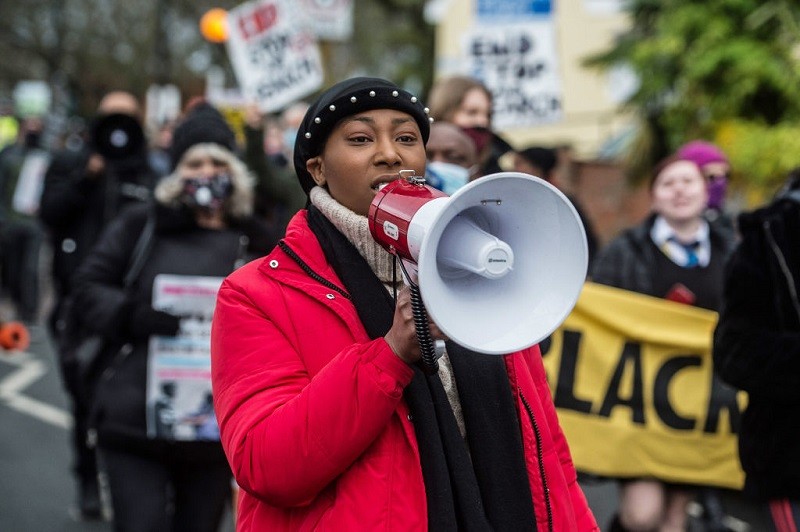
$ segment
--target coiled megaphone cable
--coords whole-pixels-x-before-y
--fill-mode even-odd
[[[414,282],[405,267],[402,260],[399,260],[405,279],[409,287],[412,309],[417,339],[421,352],[421,364],[423,372],[427,374],[432,374],[438,372],[438,364],[435,345],[430,333],[428,316],[423,303],[421,293],[418,284]]]

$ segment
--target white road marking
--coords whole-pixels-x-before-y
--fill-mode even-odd
[[[42,361],[35,358],[29,353],[25,352],[5,353],[0,351],[0,361],[7,364],[18,368],[0,381],[0,400],[8,406],[20,412],[55,426],[66,429],[71,429],[73,422],[72,417],[67,411],[39,400],[23,395],[25,390],[47,373],[47,367]]]

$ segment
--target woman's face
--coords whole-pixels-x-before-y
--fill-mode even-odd
[[[467,91],[459,107],[454,114],[452,118],[453,123],[463,128],[478,127],[490,128],[491,124],[491,103],[489,98],[483,90],[477,87],[474,87]]]
[[[328,138],[321,154],[307,161],[307,168],[317,185],[326,186],[334,199],[357,214],[367,215],[372,201],[380,184],[389,182],[397,178],[400,170],[413,170],[420,176],[424,175],[426,160],[425,148],[419,127],[411,115],[397,110],[379,109],[356,114],[342,119],[336,126]]]
[[[707,193],[706,180],[698,167],[690,161],[676,161],[665,167],[657,176],[652,187],[652,205],[653,211],[661,215],[669,222],[678,223],[700,218],[705,209],[707,201]]]

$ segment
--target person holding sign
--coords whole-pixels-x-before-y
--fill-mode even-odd
[[[725,381],[747,392],[748,400],[739,436],[739,456],[745,475],[744,494],[753,500],[768,503],[777,531],[797,530],[800,523],[800,465],[796,459],[800,443],[800,424],[797,419],[800,396],[800,307],[796,288],[800,280],[800,258],[796,252],[800,232],[800,167],[791,172],[784,188],[771,204],[737,217],[742,240],[726,268],[723,302],[715,332],[713,355],[718,372]]]
[[[721,303],[723,267],[735,244],[729,233],[719,231],[703,218],[708,196],[706,179],[695,162],[671,156],[659,163],[654,170],[650,184],[652,214],[641,224],[622,233],[601,250],[593,264],[591,278],[594,282],[716,311]],[[687,519],[687,507],[695,493],[689,487],[647,478],[648,479],[622,479],[618,514],[609,530],[685,530]],[[620,453],[626,453],[625,448],[619,448]]]
[[[211,333],[213,395],[223,444],[240,491],[237,522],[239,531],[291,530],[599,530],[576,478],[568,446],[556,415],[537,346],[504,356],[480,355],[448,341],[437,372],[423,374],[408,288],[393,257],[370,237],[367,213],[379,187],[399,178],[401,169],[424,175],[430,122],[428,111],[417,97],[384,79],[364,77],[347,79],[329,88],[312,104],[299,129],[294,154],[294,166],[310,204],[294,216],[283,239],[271,254],[232,273],[220,288]],[[430,324],[432,338],[445,339],[436,324]]]
[[[190,419],[211,388],[208,338],[216,291],[224,276],[269,249],[275,242],[259,220],[253,218],[253,179],[243,163],[234,155],[235,137],[219,112],[211,106],[200,101],[177,125],[172,146],[173,170],[154,190],[155,202],[127,209],[111,222],[75,274],[76,310],[88,332],[102,335],[106,343],[96,362],[91,423],[96,432],[99,455],[109,481],[115,530],[184,530],[216,532],[230,493],[230,471],[219,440],[201,436]],[[154,222],[150,238],[143,241],[141,235]],[[138,265],[132,282],[126,282],[133,268]]]

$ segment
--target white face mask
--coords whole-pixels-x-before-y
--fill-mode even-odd
[[[468,183],[470,175],[470,170],[464,167],[451,163],[435,161],[427,163],[426,172],[426,182],[431,186],[444,192],[450,196],[460,188]]]

